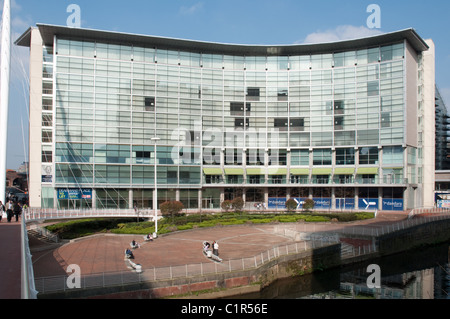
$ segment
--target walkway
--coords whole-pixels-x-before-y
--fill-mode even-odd
[[[208,262],[207,258],[200,253],[203,241],[218,241],[220,257],[225,261],[255,256],[274,247],[294,243],[293,239],[274,233],[273,229],[274,225],[253,225],[249,226],[238,226],[201,229],[175,233],[160,237],[152,242],[145,242],[142,235],[100,235],[74,241],[55,249],[46,249],[30,238],[30,246],[33,257],[33,262],[35,278],[66,275],[65,271],[69,265],[74,264],[79,265],[83,275],[97,274],[105,272],[129,271],[128,264],[124,259],[124,253],[133,239],[141,244],[141,248],[134,250],[135,262],[141,264],[143,269],[148,269],[161,267],[178,266]],[[406,219],[408,214],[382,214],[377,219],[344,224],[338,224],[342,227],[356,226],[377,227]],[[320,224],[320,231],[326,231],[326,227],[336,230],[337,224]],[[306,222],[305,226],[312,232],[315,225]]]
[[[20,222],[14,222],[8,223],[5,217],[0,223],[0,249],[1,253],[0,262],[0,299],[21,299],[21,226]]]
[[[176,233],[161,237],[152,242],[145,243],[142,236],[118,235],[100,235],[74,241],[70,243],[56,247],[40,241],[30,236],[29,242],[32,255],[35,278],[66,275],[66,270],[69,264],[78,264],[83,275],[96,274],[106,272],[129,271],[129,265],[124,259],[124,251],[133,239],[141,243],[142,247],[134,251],[135,257],[135,262],[141,264],[144,269],[156,267],[165,267],[208,262],[209,261],[200,251],[203,241],[218,241],[220,257],[226,260],[252,257],[273,247],[292,243],[293,239],[272,233],[274,225],[253,225],[203,229]],[[0,265],[0,299],[21,299],[21,291],[20,223],[7,223],[4,218],[0,225],[0,247],[2,254]],[[383,213],[373,220],[363,221],[341,225],[345,227],[357,225],[371,227],[377,227],[406,219],[408,214],[396,213]],[[312,231],[315,224],[304,224]],[[322,223],[321,231],[328,227]],[[337,224],[327,224],[334,229]]]

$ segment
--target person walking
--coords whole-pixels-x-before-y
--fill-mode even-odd
[[[11,198],[7,204],[7,211],[6,209],[7,215],[7,221],[10,222],[11,222],[11,221],[13,214],[13,200],[12,202]]]
[[[0,202],[0,222],[2,221],[3,215],[6,211],[5,207],[2,202],[1,200]]]
[[[217,242],[215,241],[214,240],[213,247],[213,253],[215,256],[219,256],[219,251],[218,253],[219,247],[219,246]]]
[[[18,222],[19,218],[20,214],[21,216],[22,209],[21,205],[17,200],[14,205],[14,211],[15,221]]]

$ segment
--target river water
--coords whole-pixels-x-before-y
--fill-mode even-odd
[[[436,246],[420,248],[413,251],[376,259],[355,265],[323,271],[319,271],[312,274],[277,281],[260,292],[241,296],[237,298],[250,299],[450,299],[450,242]],[[374,264],[378,265],[381,272],[381,288],[368,288],[368,280],[373,272],[367,272],[368,266]]]

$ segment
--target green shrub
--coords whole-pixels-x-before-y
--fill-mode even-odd
[[[315,206],[315,202],[311,199],[306,199],[303,205],[303,210],[309,211],[313,209]]]
[[[293,212],[297,210],[298,205],[297,201],[293,199],[288,199],[290,200],[286,201],[286,205],[285,203],[286,208],[289,212]]]
[[[221,203],[221,208],[226,212],[228,212],[233,208],[232,201],[228,200],[226,200]]]
[[[160,205],[160,208],[161,212],[164,217],[168,216],[170,217],[174,217],[180,214],[180,212],[184,209],[184,205],[181,202],[177,201],[167,201]]]
[[[244,204],[244,200],[240,197],[238,197],[232,200],[232,207],[235,212],[239,212],[242,211],[243,208],[245,203]]]

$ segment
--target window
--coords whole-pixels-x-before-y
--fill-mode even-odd
[[[53,154],[51,150],[47,150],[46,147],[43,147],[42,154],[42,162],[45,163],[51,163],[52,161],[52,154]]]
[[[343,128],[344,121],[344,117],[342,116],[336,116],[334,121],[335,129],[336,130],[342,130]]]
[[[225,152],[225,165],[241,165],[243,161],[242,154],[242,149],[227,149]]]
[[[283,130],[288,130],[288,119],[286,118],[275,118],[274,121],[274,127]]]
[[[309,150],[292,150],[291,153],[291,165],[294,166],[309,166]]]
[[[231,102],[230,105],[230,115],[236,115],[243,116],[244,114],[244,107],[247,114],[248,115],[250,115],[251,109],[251,104],[249,103],[244,104],[243,102]]]
[[[247,99],[249,100],[258,101],[260,96],[260,88],[247,88]]]
[[[42,132],[42,143],[51,143],[52,141],[52,131],[44,130]]]
[[[379,82],[377,81],[371,81],[367,83],[367,95],[370,96],[375,96],[379,95]]]
[[[331,165],[332,163],[332,153],[331,149],[318,149],[313,151],[313,165],[323,166],[326,165]]]
[[[251,184],[261,184],[261,176],[259,175],[249,175],[248,178],[248,183]]]
[[[381,127],[384,128],[391,127],[391,113],[386,112],[382,112],[384,113],[381,113]]]
[[[149,111],[154,112],[155,110],[155,97],[145,97],[145,111]]]
[[[216,184],[223,183],[223,179],[222,175],[206,175],[205,178],[205,183],[208,184]]]
[[[347,148],[345,149],[336,149],[336,165],[354,165],[355,163],[355,150],[352,148]]]
[[[277,93],[278,99],[278,101],[287,101],[288,99],[288,89],[284,88],[279,88]]]
[[[245,122],[245,127],[249,127],[249,120],[248,118],[244,119],[240,118],[241,119],[235,119],[235,128],[240,128],[240,127],[244,128],[244,124]]]
[[[274,121],[274,127],[283,130],[287,130],[289,125],[292,130],[298,131],[303,129],[304,127],[304,119],[302,118],[290,118],[292,119],[284,118],[275,118]]]
[[[303,129],[304,129],[304,119],[302,118],[291,118],[290,121],[290,126],[291,130],[299,131]]]
[[[334,101],[334,113],[337,114],[344,114],[344,101]]]
[[[45,127],[52,127],[53,124],[51,123],[53,122],[52,119],[52,115],[50,114],[43,114],[42,117],[42,126]]]
[[[383,164],[398,164],[403,165],[403,148],[401,147],[383,147]]]
[[[283,184],[285,179],[285,176],[281,175],[274,175],[272,176],[271,177],[271,184]]]
[[[374,165],[378,164],[379,161],[378,148],[374,147],[370,148],[368,147],[364,147],[366,148],[360,148],[359,153],[359,164],[362,165]]]

